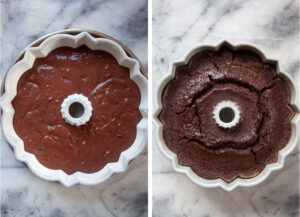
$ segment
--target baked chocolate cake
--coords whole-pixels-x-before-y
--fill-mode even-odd
[[[246,50],[233,51],[223,46],[218,52],[206,51],[197,54],[184,66],[177,67],[175,77],[165,88],[162,99],[163,109],[159,117],[164,125],[163,132],[163,137],[168,148],[178,156],[179,165],[190,167],[196,174],[205,179],[213,179],[220,178],[231,183],[236,177],[247,178],[254,177],[262,171],[266,165],[277,161],[278,151],[282,149],[289,141],[291,134],[290,122],[294,113],[289,105],[290,99],[290,90],[285,80],[277,75],[274,65],[265,63],[253,52]],[[214,110],[218,104],[225,101],[230,101],[237,105],[240,111],[240,119],[237,125],[229,129],[221,127],[216,123],[213,114]]]

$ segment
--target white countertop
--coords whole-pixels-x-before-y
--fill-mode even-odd
[[[147,155],[146,151],[130,164],[127,172],[115,175],[106,182],[95,186],[75,186],[67,189],[58,183],[44,181],[32,174],[29,169],[15,159],[14,155],[2,135],[1,140],[1,213],[3,217],[23,217],[27,216],[34,217],[96,217],[100,216],[109,217],[138,217],[147,216]],[[29,43],[46,34],[63,29],[74,28],[91,29],[105,33],[119,40],[131,49],[139,58],[147,69],[147,2],[138,0],[127,2],[120,0],[103,1],[67,0],[58,1],[46,0],[2,0],[1,5],[2,14],[1,37],[1,81],[10,64],[15,58]]]
[[[181,58],[194,44],[212,42],[224,39],[240,42],[252,42],[266,50],[266,55],[280,60],[281,67],[300,83],[299,22],[299,5],[297,1],[268,0],[264,1],[258,0],[247,1],[215,0],[188,0],[184,1],[174,0],[153,1],[153,88],[157,89],[157,83],[168,70],[169,62]],[[18,162],[2,136],[1,142],[1,214],[6,217],[19,216],[67,217],[71,216],[82,217],[90,216],[113,217],[139,217],[146,216],[147,204],[147,158],[145,153],[130,164],[127,172],[113,176],[108,182],[93,187],[77,186],[68,189],[57,183],[46,182],[36,177],[22,164]],[[177,217],[181,216],[198,217],[285,217],[299,216],[299,145],[287,159],[283,169],[272,173],[268,179],[258,186],[247,188],[240,187],[232,192],[226,192],[221,189],[206,189],[195,185],[185,175],[175,173],[169,160],[161,154],[154,141],[153,148],[153,217]],[[2,0],[1,5],[2,12],[1,39],[1,77],[5,73],[9,65],[25,46],[42,35],[66,28],[82,28],[98,30],[117,38],[135,52],[146,67],[147,63],[147,26],[143,21],[147,12],[145,1],[134,0],[128,1],[119,0],[103,1],[89,0],[60,1],[44,0]]]
[[[233,1],[229,0],[209,1],[188,0],[184,1],[174,0],[167,0],[161,1],[153,0],[153,90],[157,90],[157,84],[168,70],[168,65],[170,61],[182,59],[183,55],[196,44],[203,43],[215,43],[222,39],[226,39],[233,42],[248,42],[256,44],[264,49],[268,57],[279,59],[281,67],[300,83],[300,76],[299,67],[300,63],[299,42],[299,1],[284,1],[278,0],[268,1],[254,0],[250,1],[244,0]],[[290,217],[299,215],[299,145],[287,158],[283,169],[272,173],[263,183],[251,188],[240,187],[231,192],[227,192],[219,188],[211,189],[206,189],[193,184],[185,175],[174,172],[170,161],[158,149],[154,142],[153,152],[153,217],[160,217],[170,216],[179,217],[272,217]]]

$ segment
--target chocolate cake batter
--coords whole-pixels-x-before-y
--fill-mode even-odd
[[[17,134],[24,142],[26,151],[35,155],[40,163],[51,169],[61,169],[69,174],[79,171],[87,173],[92,173],[100,170],[108,163],[118,161],[121,152],[129,148],[134,142],[136,135],[136,127],[141,118],[139,107],[141,95],[138,87],[130,78],[129,69],[119,65],[114,57],[105,51],[93,51],[83,46],[76,49],[66,47],[55,49],[47,57],[37,59],[31,69],[24,73],[18,83],[17,94],[12,103],[15,110],[14,121],[14,127]],[[93,112],[91,118],[86,124],[79,126],[72,126],[64,121],[60,109],[63,101],[69,94],[81,93],[91,101]]]
[[[221,178],[229,183],[237,177],[248,178],[255,176],[261,172],[267,164],[277,161],[277,154],[289,141],[291,134],[290,121],[293,115],[293,111],[289,105],[290,97],[290,91],[287,84],[281,77],[277,76],[274,65],[266,64],[255,54],[249,51],[241,50],[235,52],[223,47],[217,52],[203,52],[196,55],[190,60],[188,64],[177,68],[175,79],[169,82],[163,93],[163,108],[160,118],[164,125],[163,138],[170,150],[177,154],[180,165],[190,167],[198,175],[206,179],[212,179]],[[213,110],[215,105],[224,100],[229,100],[235,102],[241,110],[241,121],[234,129],[226,130],[218,126],[213,119]]]

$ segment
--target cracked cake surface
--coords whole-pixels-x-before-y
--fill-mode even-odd
[[[213,179],[220,178],[231,183],[236,177],[247,178],[254,177],[262,171],[266,165],[277,161],[278,152],[288,143],[291,135],[291,129],[290,122],[294,113],[289,104],[290,100],[290,92],[287,82],[276,73],[275,66],[264,62],[253,52],[246,50],[233,51],[227,47],[223,47],[216,52],[210,51],[201,52],[193,56],[187,65],[177,67],[174,79],[169,82],[164,90],[162,99],[163,107],[159,117],[163,124],[163,136],[165,143],[171,151],[177,154],[179,165],[188,166],[199,176],[206,179]],[[224,100],[229,100],[235,102],[241,110],[241,122],[231,130],[220,128],[213,119],[213,110],[216,104]]]

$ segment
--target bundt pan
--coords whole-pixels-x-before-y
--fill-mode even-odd
[[[154,112],[155,129],[154,133],[158,147],[171,160],[175,171],[186,174],[195,183],[204,187],[220,187],[226,190],[230,191],[239,186],[252,186],[260,183],[267,178],[270,173],[283,167],[285,157],[293,150],[297,143],[299,135],[299,107],[297,99],[297,90],[292,78],[280,68],[278,61],[266,57],[261,49],[251,44],[239,44],[222,41],[216,44],[197,45],[186,54],[182,60],[173,62],[169,65],[169,72],[162,80],[156,93],[156,108]],[[271,121],[276,119],[278,113],[272,111],[273,107],[268,105],[282,100],[285,108],[277,111],[283,111],[284,127],[280,127],[286,134],[284,144],[278,145],[278,151],[270,154],[270,150],[268,143],[273,128],[269,128]],[[248,60],[260,64],[255,70],[269,70],[263,76],[259,73],[255,75],[251,72],[252,68],[248,65],[244,66],[238,64],[248,64]],[[231,120],[221,120],[224,115],[225,109],[230,109]],[[240,67],[250,67],[240,74],[236,68],[233,76],[231,67]],[[255,123],[255,130],[244,131],[251,122]],[[243,80],[243,76],[253,76],[250,83]],[[281,86],[283,90],[275,92],[270,88]],[[242,103],[243,97],[249,101],[249,108]],[[275,79],[266,80],[266,83],[260,81],[268,76]],[[247,55],[253,56],[253,60],[245,59]],[[259,87],[259,81],[264,84],[273,84]],[[215,60],[220,62],[215,64]],[[240,132],[247,134],[235,133]]]
[[[147,73],[135,55],[125,46],[114,38],[99,32],[88,30],[82,30],[72,29],[59,31],[45,36],[35,41],[23,50],[13,63],[4,78],[1,89],[1,95],[0,102],[2,110],[2,127],[4,135],[12,148],[17,159],[25,163],[33,173],[39,177],[48,181],[57,181],[67,187],[77,184],[89,185],[93,185],[101,183],[105,181],[115,173],[120,173],[126,171],[129,162],[139,155],[146,146],[147,138]],[[136,136],[133,143],[125,150],[121,152],[118,161],[107,163],[101,170],[94,172],[82,172],[78,171],[69,174],[60,169],[50,169],[46,167],[38,161],[34,154],[25,151],[23,140],[16,133],[13,120],[15,112],[12,103],[17,93],[17,84],[23,73],[32,68],[37,58],[41,58],[45,57],[52,51],[61,47],[66,47],[77,48],[83,45],[87,46],[90,50],[103,51],[113,56],[119,66],[127,68],[129,71],[130,80],[134,82],[140,93],[140,101],[138,110],[141,115],[140,120],[136,126]],[[81,125],[89,121],[93,109],[85,96],[78,94],[74,94],[69,96],[61,107],[62,116],[67,121],[68,117],[71,125]],[[79,121],[70,119],[65,112],[69,111],[63,107],[74,101],[78,100],[84,104],[84,113]]]

